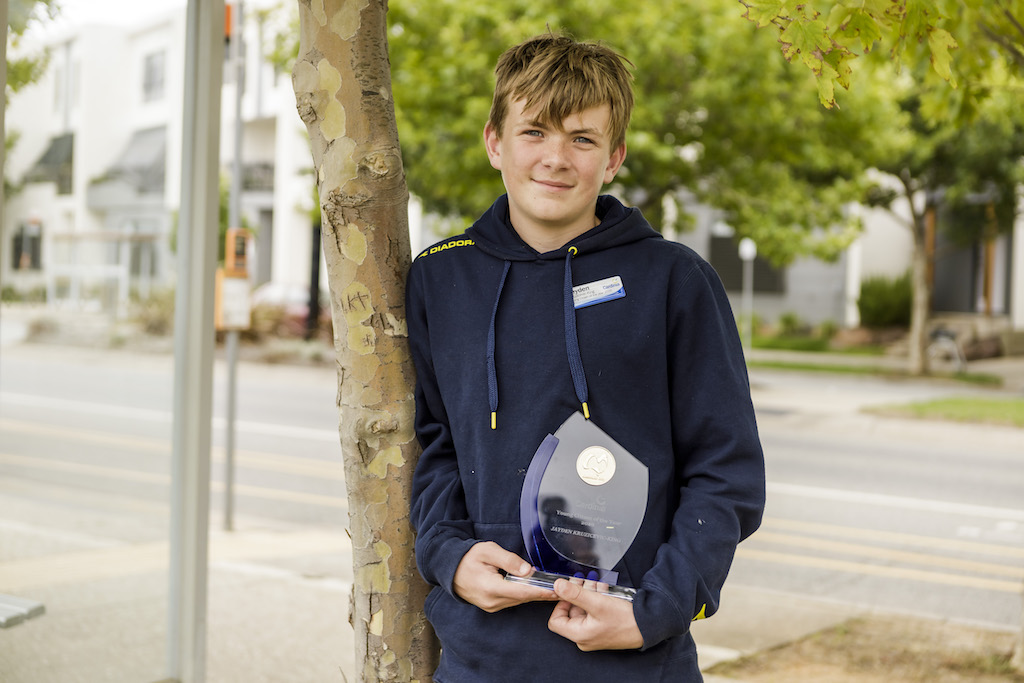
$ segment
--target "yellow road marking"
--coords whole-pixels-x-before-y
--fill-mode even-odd
[[[0,464],[9,464],[38,469],[83,474],[131,482],[164,485],[169,485],[171,481],[170,475],[136,471],[119,468],[58,460],[54,460],[0,453]],[[339,497],[234,483],[233,490],[238,494],[259,498],[347,509],[347,499],[343,495]],[[211,491],[222,492],[224,488],[223,482],[211,482]]]
[[[169,456],[171,452],[169,441],[140,437],[134,437],[84,430],[71,430],[56,426],[0,418],[0,430],[56,437],[67,441],[95,443],[123,447],[129,449],[150,451]],[[235,449],[236,465],[265,470],[340,481],[344,481],[343,463],[292,456],[285,456],[262,452]],[[213,461],[222,462],[225,456],[223,448],[213,448]]]
[[[933,566],[999,576],[1007,576],[1024,580],[1024,568],[942,556],[924,553],[907,551],[801,536],[765,531],[761,531],[753,537],[751,541],[851,555],[857,555],[899,562],[924,564]]]
[[[1019,594],[1021,587],[1020,581],[1006,581],[904,568],[877,565],[801,555],[754,549],[740,545],[736,556],[750,559],[794,566],[807,567],[860,574],[906,579],[916,581],[973,588],[1015,594]]]

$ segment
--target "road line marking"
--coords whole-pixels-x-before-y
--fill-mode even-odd
[[[37,458],[0,453],[0,464],[8,464],[44,470],[84,474],[118,480],[146,483],[168,486],[171,481],[170,475],[135,471],[103,466],[56,460],[41,460]],[[345,509],[348,505],[346,496],[333,496],[278,489],[235,483],[233,488],[236,494],[266,499]],[[224,483],[211,481],[211,492],[224,492]]]
[[[1006,581],[973,577],[912,569],[877,565],[801,555],[753,549],[740,545],[737,552],[738,557],[792,566],[807,567],[865,575],[871,575],[912,580],[922,582],[965,587],[1019,595],[1022,584],[1018,581]]]
[[[1011,520],[1024,522],[1024,509],[1001,508],[948,502],[855,491],[781,483],[768,483],[766,487],[768,493],[869,505],[939,513],[943,514],[990,518],[1002,520]]]
[[[80,430],[71,430],[43,423],[31,423],[0,418],[0,430],[38,435],[57,436],[76,442],[98,443],[142,450],[153,451],[166,456],[170,456],[171,450],[168,442],[142,437],[130,437],[109,433]],[[344,474],[340,456],[338,462],[297,456],[285,456],[269,453],[247,450],[235,450],[236,464],[247,467],[325,479],[344,481]],[[226,456],[223,448],[217,447],[212,450],[214,462],[222,462]]]
[[[7,464],[42,470],[67,472],[91,475],[136,482],[160,484],[170,484],[170,476],[166,475],[97,465],[10,454],[0,452],[0,464]]]
[[[823,551],[885,559],[907,563],[915,563],[992,575],[1005,576],[1024,581],[1024,568],[941,556],[924,553],[906,551],[802,536],[796,536],[768,531],[760,531],[750,540],[756,544],[757,542]]]
[[[880,530],[844,526],[771,517],[765,517],[761,529],[783,529],[830,536],[841,536],[851,538],[866,538],[878,542],[899,543],[916,546],[961,551],[980,554],[1024,559],[1024,548],[959,539],[943,538]]]
[[[83,414],[142,420],[172,424],[173,412],[108,404],[87,402],[7,392],[0,392],[0,403],[4,402],[22,406],[61,410]],[[340,437],[337,430],[301,427],[240,420],[235,420],[235,428],[239,432],[326,442],[340,445]],[[218,428],[224,428],[226,422],[224,418],[213,416],[212,425]]]

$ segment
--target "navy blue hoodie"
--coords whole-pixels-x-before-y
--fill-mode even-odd
[[[416,429],[423,451],[414,476],[411,510],[418,567],[426,581],[435,586],[423,607],[442,643],[442,659],[434,678],[441,683],[464,681],[701,681],[689,627],[691,620],[713,614],[738,543],[759,526],[764,503],[764,467],[740,341],[727,297],[713,268],[689,248],[663,239],[636,210],[607,195],[598,200],[599,225],[554,252],[537,253],[509,225],[507,197],[501,197],[466,233],[431,246],[415,259],[408,278],[407,304],[410,344],[417,372]],[[585,403],[593,422],[647,465],[650,477],[646,516],[637,537],[618,566],[619,582],[639,588],[632,607],[645,644],[641,650],[584,652],[546,627],[554,603],[531,603],[488,614],[455,595],[452,582],[459,562],[473,543],[490,540],[526,559],[519,518],[519,499],[526,472],[539,443]],[[626,296],[574,309],[572,287],[620,276]]]

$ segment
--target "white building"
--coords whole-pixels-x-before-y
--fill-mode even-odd
[[[3,283],[22,292],[45,289],[50,305],[117,311],[132,294],[143,295],[174,283],[173,235],[180,198],[185,27],[185,1],[130,25],[61,21],[23,42],[23,51],[49,50],[49,64],[42,78],[13,97],[6,115],[6,128],[20,137],[7,160],[6,177],[21,187],[7,198],[2,235],[6,257],[0,265]],[[262,19],[255,10],[270,3],[249,0],[244,18],[245,78],[241,108],[243,126],[241,222],[257,234],[250,273],[254,286],[269,281],[309,285],[312,245],[312,163],[304,125],[298,117],[289,74],[278,74],[262,57]],[[237,72],[230,47],[223,68],[221,157],[224,184],[229,186],[233,165]]]
[[[2,231],[4,259],[0,263],[0,281],[24,293],[44,289],[51,305],[118,311],[134,292],[140,295],[174,284],[174,257],[171,242],[180,195],[185,27],[185,0],[164,0],[172,6],[130,24],[63,22],[25,43],[24,50],[46,47],[51,59],[42,80],[13,97],[6,116],[7,129],[21,136],[7,160],[7,177],[23,186],[8,198]],[[308,286],[311,269],[312,164],[304,125],[298,118],[289,74],[277,74],[263,57],[264,38],[282,27],[265,26],[266,15],[258,10],[278,4],[271,0],[249,0],[244,7],[245,80],[242,99],[242,222],[257,234],[250,272],[253,286],[268,282]],[[767,321],[792,312],[811,324],[829,320],[848,327],[858,323],[856,305],[861,279],[875,275],[896,276],[908,269],[912,247],[909,231],[885,211],[864,209],[865,234],[833,265],[806,258],[780,274],[758,262],[755,279],[755,312]],[[999,238],[987,305],[1015,331],[1024,331],[1024,220],[1019,220],[1013,235]],[[936,312],[975,313],[984,310],[979,302],[980,254],[960,251],[947,264],[936,263]],[[738,299],[738,259],[732,239],[720,233],[714,212],[699,211],[696,231],[679,237],[713,263]],[[237,71],[229,48],[223,70],[221,155],[224,183],[229,181],[233,165]],[[411,203],[412,245],[416,251],[435,237],[419,234],[420,213],[416,202]]]

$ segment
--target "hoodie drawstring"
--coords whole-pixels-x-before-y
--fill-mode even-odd
[[[584,417],[589,420],[588,389],[579,347],[576,323],[576,315],[573,292],[571,262],[573,257],[578,251],[576,247],[570,247],[566,254],[564,288],[564,303],[565,337],[568,360],[576,394],[582,406]]]
[[[489,327],[487,343],[487,362],[489,403],[491,414],[491,429],[496,429],[496,415],[498,404],[498,398],[497,381],[495,365],[495,321],[502,291],[511,263],[510,261],[504,261],[504,269],[498,287]]]
[[[563,299],[564,317],[564,330],[568,360],[575,391],[582,408],[583,414],[586,419],[590,418],[588,402],[588,388],[579,347],[576,323],[576,314],[573,293],[571,261],[578,251],[575,247],[570,247],[566,256]],[[488,394],[491,417],[491,429],[496,429],[496,419],[498,404],[498,393],[495,357],[496,335],[496,318],[502,292],[511,265],[511,261],[505,261],[503,270],[498,286],[488,330],[486,359],[487,363]]]

